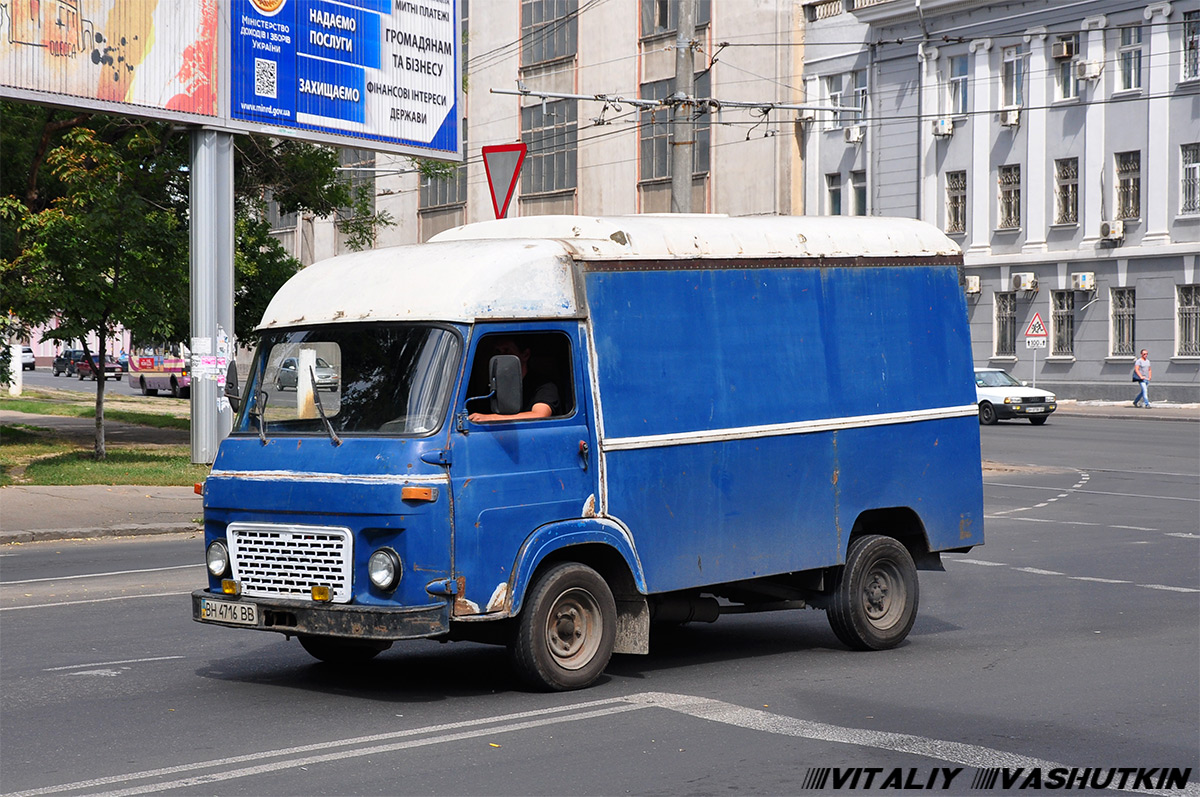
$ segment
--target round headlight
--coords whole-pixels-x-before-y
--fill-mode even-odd
[[[228,550],[225,544],[221,541],[214,541],[207,547],[206,554],[206,564],[209,571],[212,576],[218,578],[228,575],[230,563]]]
[[[1054,395],[1050,395],[1046,397],[1046,402],[1047,402],[1051,403],[1056,401],[1056,396]]]
[[[401,564],[399,556],[391,548],[381,548],[371,555],[368,562],[368,575],[373,585],[382,590],[393,590],[401,578]]]

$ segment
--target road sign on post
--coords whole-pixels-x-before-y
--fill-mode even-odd
[[[1043,349],[1047,347],[1048,331],[1038,312],[1034,316],[1025,330],[1026,347],[1033,350],[1033,367],[1032,386],[1036,387],[1036,367],[1037,349]]]
[[[527,151],[526,143],[504,145],[486,146],[481,149],[495,215],[497,219],[506,217],[507,211],[515,190],[517,179]]]

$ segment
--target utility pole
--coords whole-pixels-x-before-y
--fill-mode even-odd
[[[694,63],[693,44],[695,36],[696,0],[677,0],[679,8],[677,28],[675,61],[676,71],[676,101],[672,106],[672,152],[671,213],[692,213],[692,181],[694,141]]]

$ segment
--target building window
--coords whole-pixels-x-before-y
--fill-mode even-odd
[[[676,32],[678,26],[679,0],[640,0],[641,16],[641,37],[647,38],[665,35]],[[696,4],[696,27],[708,25],[711,19],[711,0],[699,0]]]
[[[842,74],[828,76],[824,79],[826,100],[831,107],[836,107],[841,105],[843,96],[842,87]],[[841,111],[833,110],[829,119],[828,130],[842,126],[844,115]]]
[[[1075,75],[1076,58],[1072,57],[1056,59],[1056,86],[1057,100],[1070,100],[1078,98],[1078,81]],[[1079,35],[1058,36],[1056,40],[1060,46],[1065,46],[1070,53],[1077,53],[1079,46]]]
[[[857,112],[846,113],[848,124],[861,124],[867,117],[867,71],[863,70],[855,70],[851,74],[853,89],[852,105],[857,108]]]
[[[841,175],[835,174],[826,174],[827,202],[827,215],[841,215],[842,211],[842,206],[841,202],[842,196]]]
[[[433,177],[422,174],[419,183],[419,210],[439,209],[465,205],[467,197],[467,164],[465,160],[453,168],[453,173],[447,176]],[[462,123],[463,153],[467,150],[466,132],[468,128],[466,117]]]
[[[998,172],[999,194],[999,212],[998,229],[1015,229],[1020,227],[1021,221],[1021,169],[1020,164],[1000,166]]]
[[[529,66],[575,55],[577,50],[577,34],[578,0],[521,0],[521,66]]]
[[[1115,158],[1116,182],[1117,194],[1116,198],[1117,218],[1122,219],[1140,219],[1140,151],[1131,152],[1116,153]]]
[[[1016,356],[1016,292],[998,292],[994,294],[995,300],[995,356]]]
[[[1137,25],[1120,28],[1120,44],[1118,52],[1118,70],[1119,90],[1132,90],[1141,88],[1142,56],[1142,27]]]
[[[966,229],[966,171],[955,171],[946,173],[946,223],[945,232],[950,233],[964,233]]]
[[[1073,158],[1055,160],[1055,224],[1078,224],[1078,158]]]
[[[860,216],[867,216],[867,184],[865,171],[853,171],[849,173],[853,197],[853,215]]]
[[[577,146],[577,102],[573,100],[558,100],[527,106],[521,109],[522,131],[521,136],[528,149],[522,172],[522,196],[575,189],[577,183],[576,170]]]
[[[1200,213],[1200,143],[1193,143],[1181,146],[1181,193],[1180,212],[1184,214],[1193,214]]]
[[[1111,352],[1112,356],[1131,356],[1135,354],[1135,288],[1112,288],[1111,293],[1112,343]]]
[[[1182,76],[1184,80],[1200,78],[1200,11],[1191,11],[1183,13],[1183,69]]]
[[[1074,322],[1074,291],[1051,291],[1052,307],[1051,318],[1053,345],[1051,352],[1052,356],[1073,356]]]
[[[1178,319],[1178,356],[1200,356],[1200,285],[1177,285]]]
[[[1003,92],[1003,105],[1008,108],[1023,106],[1024,56],[1019,47],[1005,47],[1002,52],[1003,60],[1002,84]]]
[[[967,55],[954,56],[949,59],[949,74],[947,86],[948,90],[947,97],[947,113],[953,115],[964,115],[968,113],[968,68],[969,60]]]
[[[671,110],[667,107],[657,107],[650,109],[640,109],[639,115],[640,180],[645,181],[670,178],[671,174],[671,149],[672,131]],[[710,115],[702,114],[695,119],[693,125],[693,175],[705,174],[710,170],[711,127]],[[644,84],[640,87],[640,97],[644,99],[661,100],[675,93],[675,80],[671,78]],[[711,76],[707,73],[695,77],[695,92],[698,97],[708,96],[711,90]]]

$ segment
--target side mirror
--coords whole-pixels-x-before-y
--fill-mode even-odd
[[[491,358],[489,365],[489,375],[492,411],[497,414],[510,415],[520,412],[522,404],[522,377],[520,359],[514,355],[496,355]]]
[[[224,391],[224,395],[235,412],[239,412],[241,402],[239,389],[237,368],[235,362],[231,361],[228,366]]]

